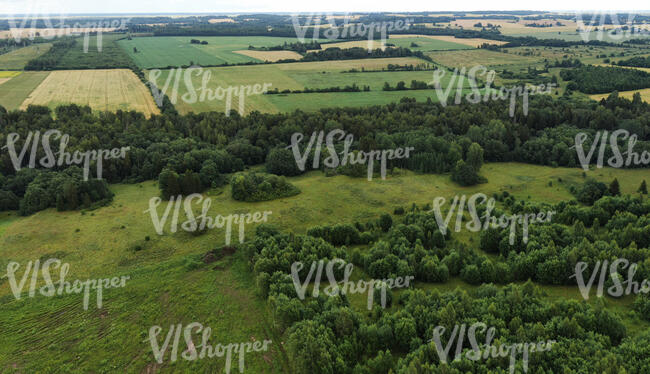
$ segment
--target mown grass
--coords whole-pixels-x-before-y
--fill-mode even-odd
[[[18,273],[20,277],[27,261],[55,257],[70,264],[69,280],[127,275],[131,278],[123,288],[105,290],[102,309],[97,310],[92,297],[89,311],[83,311],[81,295],[14,299],[6,278],[0,278],[0,326],[0,372],[221,372],[224,360],[177,361],[156,365],[147,336],[148,329],[155,325],[162,326],[165,335],[171,324],[197,322],[214,329],[210,343],[273,339],[272,353],[246,355],[246,369],[254,373],[287,372],[281,337],[273,336],[263,300],[256,296],[254,282],[246,261],[239,253],[210,264],[201,263],[201,254],[225,244],[224,229],[215,229],[197,237],[185,232],[171,233],[167,225],[164,235],[157,235],[148,212],[149,200],[159,194],[156,182],[148,181],[143,183],[111,186],[116,195],[111,205],[92,211],[59,212],[49,209],[27,217],[18,217],[12,211],[0,214],[0,269],[6,269],[8,261],[17,261],[22,265]],[[268,222],[284,230],[300,233],[315,225],[364,222],[393,211],[396,206],[408,207],[414,202],[421,206],[440,196],[451,198],[456,194],[493,193],[507,190],[518,199],[553,202],[572,199],[567,187],[583,180],[581,169],[555,168],[514,163],[485,164],[482,170],[489,182],[480,186],[460,187],[451,182],[448,175],[421,175],[406,171],[380,179],[351,178],[346,176],[326,177],[319,170],[288,179],[303,192],[295,196],[266,202],[248,203],[232,200],[229,187],[207,191],[206,195],[212,199],[210,215],[265,211],[272,211]],[[647,170],[623,170],[606,168],[590,171],[586,174],[606,183],[617,177],[623,193],[634,193],[647,174]],[[607,299],[607,307],[621,312],[630,331],[647,327],[629,308],[630,297],[619,301]],[[569,287],[543,287],[550,297],[577,298],[577,289]],[[474,288],[454,278],[445,284],[416,284],[421,288],[447,290],[458,286],[468,290]],[[353,306],[362,312],[366,306],[366,295],[350,295]],[[254,224],[246,227],[246,241],[253,237]],[[355,269],[354,279],[367,278],[360,269]],[[164,204],[157,209],[163,214]]]

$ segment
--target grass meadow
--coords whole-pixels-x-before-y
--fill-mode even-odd
[[[12,327],[0,329],[0,340],[8,343],[0,346],[0,371],[43,372],[222,372],[223,360],[208,359],[189,361],[155,363],[147,333],[149,327],[160,324],[165,335],[171,324],[199,322],[214,329],[210,344],[270,339],[274,342],[270,352],[247,354],[245,365],[248,371],[258,373],[286,372],[286,360],[282,348],[282,337],[273,335],[264,303],[255,293],[254,283],[245,261],[239,253],[210,264],[201,262],[202,253],[224,245],[224,229],[215,229],[197,237],[184,232],[171,233],[167,225],[164,235],[157,235],[147,212],[149,199],[160,194],[155,181],[110,186],[116,195],[111,205],[92,211],[58,212],[51,208],[27,217],[19,217],[13,212],[0,214],[0,268],[5,268],[10,260],[24,265],[18,270],[19,277],[29,260],[56,258],[70,264],[69,280],[130,276],[125,288],[105,289],[102,309],[95,308],[93,291],[89,310],[83,311],[82,295],[42,296],[14,298],[6,278],[0,278],[0,325]],[[458,194],[509,192],[518,199],[553,202],[571,199],[568,187],[583,180],[581,169],[555,168],[515,163],[490,163],[483,167],[482,174],[488,178],[488,184],[460,188],[446,175],[422,175],[403,170],[382,180],[341,176],[327,177],[319,170],[288,179],[302,191],[299,195],[266,202],[249,203],[232,200],[229,186],[208,191],[205,195],[213,200],[210,215],[272,210],[268,223],[301,234],[314,225],[363,222],[393,211],[396,206],[408,207],[414,202],[421,206],[441,195],[449,199]],[[648,173],[644,170],[625,170],[605,168],[586,172],[604,183],[618,177],[623,193],[633,193]],[[628,326],[648,326],[631,314],[629,297],[618,300],[606,298],[607,305],[620,312]],[[416,283],[417,287],[444,291],[459,287],[470,292],[475,288],[456,278],[444,284]],[[580,298],[576,287],[544,287],[549,298]],[[455,236],[470,244],[477,243],[479,233],[463,232]],[[352,306],[365,311],[365,295],[350,295]],[[369,279],[361,270],[356,269],[352,279]],[[254,225],[246,225],[246,240],[254,235]],[[30,347],[27,352],[16,347]],[[164,204],[157,211],[162,214]]]
[[[0,70],[22,70],[29,61],[38,57],[47,52],[52,47],[51,43],[39,43],[11,51],[11,52],[0,55]]]

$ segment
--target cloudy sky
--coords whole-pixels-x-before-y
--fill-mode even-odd
[[[519,10],[523,9],[542,10],[614,10],[635,11],[650,10],[650,3],[646,0],[630,0],[619,2],[608,0],[560,0],[530,1],[526,2],[509,0],[484,1],[474,0],[447,1],[423,0],[396,1],[390,0],[329,0],[325,1],[301,0],[155,0],[0,0],[0,14],[16,14],[20,13],[41,14],[106,13],[161,13],[224,12],[313,12],[390,11],[412,11],[489,10]]]

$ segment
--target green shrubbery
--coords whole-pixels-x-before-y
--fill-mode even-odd
[[[251,202],[264,201],[297,195],[300,191],[299,189],[288,182],[284,177],[280,177],[276,175],[272,175],[256,173],[244,173],[235,174],[231,179],[232,196],[235,200]]]

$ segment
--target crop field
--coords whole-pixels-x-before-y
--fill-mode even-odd
[[[36,58],[47,52],[51,47],[51,43],[38,43],[11,51],[11,52],[0,55],[0,70],[22,70],[29,60]]]
[[[72,103],[89,106],[94,110],[108,111],[123,110],[136,110],[144,113],[148,116],[159,111],[148,89],[130,70],[122,69],[111,69],[103,70],[97,69],[95,70],[76,70],[54,71],[47,76],[42,82],[26,99],[20,107],[25,109],[29,104],[44,105],[54,108],[58,105]]]
[[[279,60],[288,59],[294,59],[299,60],[303,56],[296,52],[292,51],[267,51],[245,50],[242,50],[233,52],[240,54],[262,61],[267,61],[274,62]]]
[[[50,73],[48,72],[23,72],[0,85],[0,105],[9,110],[18,109],[24,101],[29,95]],[[3,72],[1,74],[14,74],[17,72]]]
[[[237,53],[237,51],[246,50],[249,46],[260,47],[267,47],[280,45],[298,41],[294,38],[270,37],[202,37],[140,37],[120,40],[118,44],[126,51],[139,67],[145,69],[184,66],[188,66],[192,63],[202,65],[218,65],[229,63],[262,62],[260,59]],[[191,44],[190,39],[196,39],[209,42],[207,45]]]
[[[157,364],[152,360],[147,335],[149,326],[161,325],[165,334],[171,324],[198,321],[213,328],[213,342],[244,342],[263,339],[279,340],[271,328],[264,302],[254,294],[255,285],[246,261],[238,254],[207,265],[201,261],[202,254],[225,243],[223,229],[197,236],[182,232],[157,235],[145,211],[150,197],[159,191],[154,181],[135,184],[110,186],[117,196],[110,205],[85,214],[78,212],[58,212],[50,208],[25,218],[4,211],[0,216],[0,240],[3,250],[0,266],[4,268],[9,261],[24,263],[35,258],[58,258],[70,264],[69,279],[90,279],[129,275],[128,288],[109,289],[104,292],[102,309],[91,308],[83,312],[81,294],[15,300],[7,282],[0,282],[0,324],[17,328],[0,330],[0,340],[7,343],[0,346],[0,367],[12,367],[25,372],[43,372],[53,364],[65,371],[100,372],[107,367],[126,368],[130,372],[217,372],[223,369],[223,360],[216,359]],[[554,168],[514,163],[491,163],[485,165],[482,173],[488,177],[488,184],[471,187],[458,187],[445,175],[419,175],[407,171],[368,183],[365,179],[342,176],[328,177],[319,171],[288,179],[303,191],[299,195],[262,203],[234,202],[229,186],[212,190],[204,194],[214,200],[209,215],[227,212],[273,211],[268,222],[300,234],[315,225],[345,223],[374,218],[399,206],[430,203],[434,197],[481,192],[488,195],[507,190],[519,200],[558,202],[571,197],[567,187],[572,181],[582,181],[580,169]],[[255,373],[286,373],[284,351],[279,344],[273,344],[271,350],[263,355],[251,354],[246,356],[245,369]],[[604,168],[594,176],[599,180],[608,181],[615,177],[621,182],[622,193],[632,193],[648,171]],[[627,317],[631,296],[619,299],[603,298],[606,307],[622,311],[626,325],[635,325],[638,332],[649,325]],[[471,293],[476,287],[454,278],[443,284],[417,282],[416,287],[428,290],[452,290],[458,287]],[[580,298],[577,287],[541,286],[548,298]],[[351,306],[363,313],[362,295],[351,295]],[[246,241],[253,237],[254,227],[246,226]],[[370,278],[355,268],[353,279]],[[468,239],[478,240],[478,233],[467,232]],[[561,179],[565,181],[548,187],[548,181]],[[31,347],[26,351],[17,348],[27,344]],[[237,360],[233,360],[233,372],[237,371]],[[139,252],[132,249],[137,245],[144,247]],[[592,298],[589,303],[597,303],[598,298]]]
[[[306,88],[318,88],[341,87],[355,83],[360,87],[370,86],[371,92],[350,92],[294,94],[256,95],[246,97],[244,105],[245,112],[256,110],[263,112],[274,112],[297,109],[312,110],[333,106],[371,105],[398,101],[401,96],[414,97],[424,100],[428,97],[435,96],[431,90],[417,91],[381,91],[385,81],[394,87],[399,81],[403,81],[408,85],[413,80],[431,82],[433,78],[432,71],[395,71],[342,73],[347,70],[364,68],[370,70],[385,68],[389,64],[420,64],[424,61],[414,58],[393,58],[389,59],[371,59],[244,66],[206,68],[210,73],[209,88],[270,83],[270,89],[288,90],[302,90]],[[209,100],[190,103],[181,100],[181,96],[193,89],[198,92],[198,88],[202,86],[203,74],[192,73],[192,87],[187,87],[181,79],[178,86],[176,107],[181,113],[209,111],[213,110],[222,111],[226,108],[224,100]],[[164,70],[155,84],[162,90],[169,75],[169,70]],[[237,109],[238,105],[234,96],[231,108]],[[173,93],[171,80],[167,92],[168,96]],[[449,75],[443,79],[443,86],[448,79]],[[465,81],[465,88],[469,86]]]

